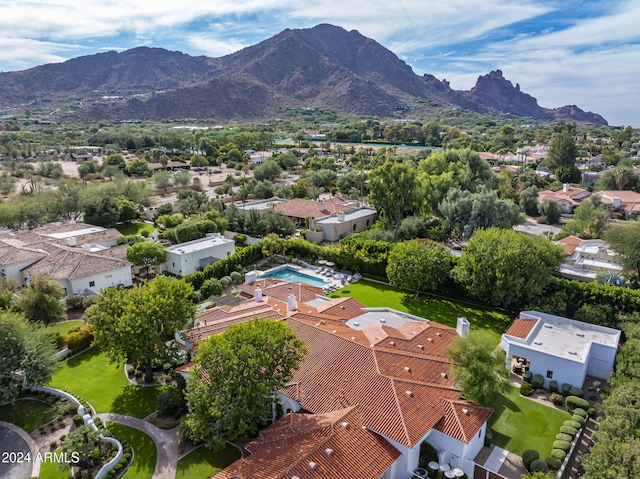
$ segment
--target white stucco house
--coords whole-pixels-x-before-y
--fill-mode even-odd
[[[167,250],[167,259],[165,264],[158,267],[159,271],[166,271],[181,276],[186,276],[200,270],[218,260],[230,256],[234,251],[235,242],[232,239],[226,238],[218,233],[212,233],[203,238],[171,246]]]
[[[369,229],[375,222],[377,218],[377,212],[374,208],[364,207],[356,209],[337,213],[317,219],[310,219],[308,236],[313,236],[313,233],[322,233],[318,241],[316,237],[309,239],[315,242],[325,241],[335,242],[349,235],[361,232]],[[320,231],[312,231],[316,229]]]
[[[514,358],[524,358],[529,361],[529,370],[534,374],[541,374],[545,379],[544,387],[548,387],[551,380],[555,380],[560,385],[567,383],[577,387],[582,387],[587,375],[603,379],[609,379],[613,368],[621,333],[619,330],[535,311],[526,311],[521,313],[502,337],[500,345],[506,353],[506,367],[510,369]]]
[[[566,278],[584,281],[594,281],[598,274],[605,272],[615,273],[619,274],[623,272],[623,267],[617,262],[617,254],[602,239],[597,239],[585,240],[571,235],[556,242],[561,245],[567,253],[567,258],[560,266],[559,271],[562,276]]]

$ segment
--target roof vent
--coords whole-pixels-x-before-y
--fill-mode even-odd
[[[322,325],[326,324],[326,320],[322,319],[320,320],[320,324],[324,324]]]
[[[353,335],[351,338],[352,341],[356,339]]]
[[[326,447],[325,452],[328,456],[332,456],[334,452],[331,448],[327,448]]]
[[[354,321],[353,325],[357,327],[361,325],[360,324],[358,321]]]
[[[576,335],[580,337],[584,337],[585,335],[585,334],[581,332],[577,332]]]
[[[343,428],[348,429],[350,425],[349,424],[349,423],[345,421],[346,422],[342,422],[341,424]]]
[[[470,412],[469,409],[465,408],[462,409],[463,414],[468,415],[469,415]]]
[[[409,367],[404,367],[404,370],[409,373],[411,372],[411,368]]]
[[[542,342],[540,341],[534,341],[534,344],[537,345],[542,345]]]
[[[292,476],[291,479],[301,479],[297,476]]]
[[[446,372],[442,372],[441,375],[442,378],[447,378],[447,374]]]
[[[419,343],[418,348],[422,350],[423,348],[424,350],[424,345],[420,344]]]
[[[437,332],[436,335],[438,336],[442,336],[442,333],[441,332]]]
[[[577,352],[573,350],[568,351],[568,353],[572,355],[577,355]]]
[[[544,327],[548,329],[552,329],[554,327],[550,324],[545,324]]]
[[[407,390],[406,393],[407,396],[409,397],[413,397],[414,395],[415,394],[411,391]]]
[[[395,346],[396,345],[395,341],[390,341],[390,343],[388,343],[392,346]]]
[[[317,463],[316,463],[312,461],[311,460],[308,464],[311,469],[314,470],[317,468]]]
[[[381,318],[380,317],[379,322],[384,323],[386,323],[386,319],[385,318]]]
[[[433,342],[433,339],[431,338],[427,338],[428,343],[429,342]]]

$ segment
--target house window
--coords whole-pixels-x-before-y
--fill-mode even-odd
[[[95,285],[95,281],[90,281],[89,283],[89,287],[94,287]]]
[[[482,436],[482,429],[480,429],[478,435],[479,438],[483,437]]]
[[[357,225],[355,223],[353,226],[353,230],[355,233]]]
[[[551,379],[553,376],[553,371],[547,370],[546,377]]]
[[[367,219],[366,224],[367,228],[370,224],[370,220],[368,219]]]

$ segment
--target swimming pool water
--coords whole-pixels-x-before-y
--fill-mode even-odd
[[[292,282],[303,282],[309,284],[313,286],[322,287],[327,285],[322,279],[316,278],[306,274],[298,272],[299,271],[289,268],[282,268],[275,271],[269,272],[263,275],[262,278],[272,278],[279,279],[283,281]]]

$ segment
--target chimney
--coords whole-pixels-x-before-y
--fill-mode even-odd
[[[254,300],[257,304],[258,303],[262,302],[262,291],[259,287],[256,287],[255,291],[254,289]]]
[[[250,271],[246,273],[245,278],[245,283],[248,284],[254,284],[257,279],[257,273],[254,269],[254,271]]]
[[[345,220],[345,214],[344,212],[340,212],[336,214],[337,218],[337,221],[340,222],[344,222]]]
[[[467,338],[470,328],[470,323],[466,317],[458,317],[457,320],[457,325],[456,330],[459,335],[463,338]]]
[[[77,241],[75,237],[68,237],[67,240],[67,246],[71,247],[75,247],[77,245]]]
[[[295,295],[291,292],[288,297],[287,304],[288,311],[292,312],[297,310],[297,303]]]
[[[613,197],[612,199],[613,205],[615,208],[619,208],[621,204],[621,200],[620,197]]]
[[[325,202],[322,200],[318,200],[317,204],[318,206],[318,210],[320,211],[324,211],[325,209]]]
[[[563,192],[568,192],[570,187],[570,184],[568,183],[564,183],[563,186]]]

